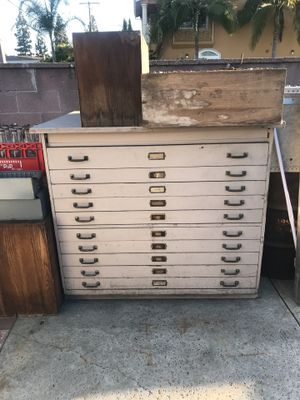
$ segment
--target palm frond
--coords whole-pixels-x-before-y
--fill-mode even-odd
[[[263,6],[259,7],[258,8],[252,18],[252,29],[251,48],[253,49],[255,48],[261,36],[270,17],[272,16],[273,12],[273,8],[271,4],[264,4]]]
[[[243,8],[237,12],[237,17],[238,25],[241,27],[249,23],[253,17],[262,1],[260,0],[247,0]]]

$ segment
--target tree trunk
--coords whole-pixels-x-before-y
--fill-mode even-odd
[[[198,59],[199,57],[199,51],[200,33],[199,24],[199,20],[200,16],[198,11],[195,16],[194,25],[194,34],[195,32],[194,41],[194,45],[195,57],[193,58]]]
[[[276,58],[277,56],[277,49],[279,41],[280,29],[280,10],[277,10],[275,11],[274,20],[273,38],[272,43],[272,58]]]
[[[53,36],[51,31],[51,34],[49,31],[49,36],[51,45],[52,61],[52,62],[56,62],[56,59],[55,48]]]

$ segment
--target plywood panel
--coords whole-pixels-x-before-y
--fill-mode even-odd
[[[259,125],[279,125],[282,119],[282,107],[286,70],[280,69],[259,69],[254,70],[207,71],[195,72],[186,72],[151,74],[143,76],[142,83],[143,117],[144,123],[153,126],[236,126]]]

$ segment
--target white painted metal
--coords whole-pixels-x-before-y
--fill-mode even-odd
[[[117,253],[149,253],[154,254],[157,252],[166,254],[171,253],[194,252],[219,252],[223,251],[224,253],[232,251],[236,252],[238,254],[241,252],[259,252],[260,246],[260,240],[241,240],[237,239],[233,240],[213,240],[209,239],[203,240],[177,240],[169,241],[162,237],[159,242],[145,241],[136,241],[132,240],[126,241],[125,240],[121,241],[99,242],[95,240],[79,240],[75,242],[61,242],[60,246],[61,248],[62,254],[68,254],[77,253],[79,254],[108,253],[112,254]]]
[[[268,157],[268,143],[260,143],[262,144],[250,143],[224,143],[220,144],[199,144],[195,145],[153,146],[93,147],[48,148],[49,163],[50,169],[67,169],[100,168],[142,167],[153,168],[187,166],[221,166],[244,165],[266,165]],[[150,154],[162,154],[162,159],[151,159]]]
[[[184,182],[215,181],[257,181],[266,179],[267,171],[267,166],[248,166],[243,165],[239,166],[231,166],[230,168],[222,167],[207,167],[163,168],[166,176],[164,179],[155,179],[155,182],[161,182],[165,181],[172,182]],[[73,178],[86,178],[86,174],[90,177],[83,184],[87,183],[92,184],[121,183],[153,183],[154,180],[149,177],[150,172],[154,172],[152,168],[112,168],[108,169],[82,169],[79,171],[75,169],[67,170],[50,170],[51,184],[64,184],[69,183],[74,185],[76,182]]]
[[[190,265],[216,265],[223,264],[231,267],[236,265],[251,264],[257,264],[258,262],[259,253],[239,253],[231,251],[224,251],[219,253],[210,253],[206,252],[196,253],[174,253],[164,254],[164,252],[140,253],[131,254],[125,253],[106,254],[100,253],[86,254],[63,254],[62,257],[63,266],[88,266],[92,265],[96,266],[121,265]]]
[[[195,183],[185,182],[157,182],[156,180],[151,184],[146,183],[100,184],[90,184],[86,183],[82,184],[65,185],[61,184],[52,186],[54,198],[72,198],[79,196],[71,192],[74,191],[77,193],[87,192],[88,197],[99,198],[105,198],[114,197],[123,199],[126,198],[151,197],[151,198],[164,196],[162,197],[193,196],[229,196],[265,195],[265,181],[251,181],[217,182],[199,182]],[[165,193],[153,192],[152,188],[157,186],[165,188]],[[81,197],[86,195],[79,195]]]

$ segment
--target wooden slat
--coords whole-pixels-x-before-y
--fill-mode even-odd
[[[141,121],[141,41],[140,34],[136,32],[90,32],[86,33],[73,33],[74,51],[80,99],[81,119],[83,127],[112,126],[132,126],[139,125]]]
[[[282,69],[260,69],[258,70],[241,70],[188,72],[153,74],[145,75],[142,80],[143,117],[144,123],[150,126],[222,126],[277,125],[281,123],[283,98],[286,70]]]

